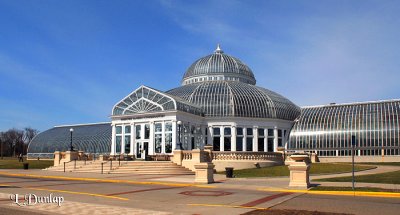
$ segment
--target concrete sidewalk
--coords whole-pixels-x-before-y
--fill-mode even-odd
[[[251,190],[270,189],[286,190],[294,189],[288,186],[289,182],[289,177],[250,178],[226,178],[225,175],[218,174],[214,174],[215,183],[206,185],[196,184],[194,182],[194,175],[150,175],[128,174],[99,174],[91,173],[61,172],[56,172],[41,170],[20,170],[4,169],[0,171],[0,176],[5,176],[14,174],[20,177],[43,178],[49,177],[71,180],[101,180],[104,182],[117,183],[160,184],[174,186],[191,186],[217,188],[226,188]],[[344,173],[342,174],[335,174],[312,176],[310,178],[312,184],[317,185],[343,187],[351,187],[351,182],[314,182],[311,180],[316,179],[347,176],[351,176],[351,173]],[[396,171],[400,170],[400,166],[378,166],[377,168],[364,171],[356,172],[356,176],[360,175],[373,174]],[[359,183],[356,183],[356,187],[373,187],[398,190],[400,189],[400,185],[396,184]]]

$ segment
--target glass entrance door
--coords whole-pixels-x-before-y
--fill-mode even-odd
[[[147,155],[148,157],[149,151],[149,142],[141,141],[139,142],[137,142],[136,145],[137,150],[136,157],[139,159],[145,159]]]
[[[144,124],[139,124],[135,125],[136,135],[135,142],[137,143],[135,144],[136,150],[136,158],[139,159],[145,159],[148,154],[149,156],[149,146],[150,128],[150,124],[146,124],[148,123]]]

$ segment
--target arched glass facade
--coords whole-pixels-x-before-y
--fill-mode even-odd
[[[113,108],[112,113],[113,116],[130,115],[145,113],[158,112],[172,110],[179,110],[193,114],[198,115],[202,115],[202,111],[201,108],[182,100],[181,98],[165,94],[159,91],[145,86],[141,86],[115,105]]]
[[[362,103],[342,104],[335,104],[302,108],[302,112],[300,116],[296,121],[291,131],[288,146],[288,150],[296,150],[315,151],[321,156],[347,156],[351,155],[351,140],[354,135],[356,139],[356,149],[359,156],[399,155],[400,145],[399,146],[400,134],[400,100],[388,100],[386,101],[366,102]]]

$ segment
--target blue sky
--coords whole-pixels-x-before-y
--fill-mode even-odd
[[[179,86],[182,75],[192,62],[212,52],[219,42],[226,54],[237,57],[250,66],[255,74],[258,85],[280,93],[300,106],[336,103],[400,98],[400,14],[400,1],[368,1],[362,0],[308,1],[167,1],[130,1],[126,0],[112,1],[98,0],[94,1],[0,0],[0,131],[13,127],[20,128],[30,126],[43,131],[55,125],[109,121],[112,106],[142,84],[161,90],[166,90]]]

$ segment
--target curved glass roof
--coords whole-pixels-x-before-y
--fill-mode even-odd
[[[99,153],[109,153],[111,145],[111,140],[112,128],[110,123],[102,123],[98,124],[91,124],[79,125],[63,126],[55,127],[40,133],[33,138],[28,147],[28,156],[34,157],[35,154],[49,153],[53,153],[56,151],[66,151],[70,149],[70,128],[73,128],[73,145],[75,150],[82,150],[86,152]]]
[[[284,97],[272,91],[259,87],[253,85],[235,81],[207,81],[186,85],[165,92],[170,95],[177,96],[189,102],[202,107],[205,115],[209,117],[244,117],[267,118],[275,118],[289,120],[294,120],[300,113],[300,108]]]
[[[184,75],[182,81],[182,85],[205,81],[222,80],[238,81],[255,85],[256,84],[256,80],[253,73],[249,67],[238,59],[234,57],[224,54],[219,45],[213,54],[212,54],[199,59],[192,64],[188,69]]]
[[[352,136],[356,136],[357,149],[361,150],[361,155],[367,155],[365,153],[376,153],[373,151],[367,151],[372,149],[377,150],[378,155],[382,148],[387,149],[398,149],[400,137],[400,100],[388,100],[384,101],[380,101],[344,104],[333,104],[321,106],[302,107],[302,112],[292,129],[290,135],[288,149],[295,150],[328,150],[351,149],[351,142]]]

